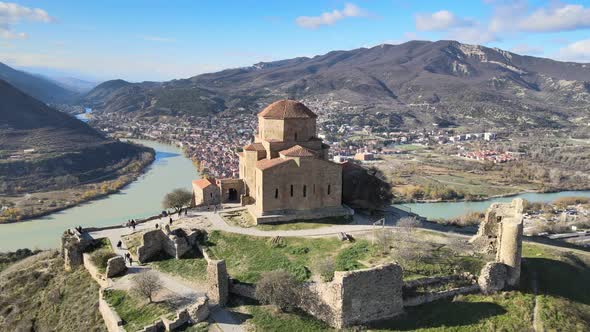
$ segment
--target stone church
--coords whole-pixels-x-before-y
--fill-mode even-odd
[[[254,139],[254,143],[245,146],[239,154],[239,179],[197,180],[193,182],[193,187],[195,204],[218,204],[235,200],[244,204],[257,223],[263,223],[305,219],[312,219],[336,216],[351,215],[352,210],[342,205],[342,165],[327,160],[329,147],[317,137],[316,122],[318,116],[303,104],[292,100],[280,100],[271,104],[258,114],[258,132]]]

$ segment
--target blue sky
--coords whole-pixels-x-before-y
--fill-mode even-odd
[[[50,72],[100,80],[121,78],[133,81],[184,78],[205,72],[300,56],[312,56],[336,50],[375,46],[383,43],[396,44],[414,39],[427,40],[453,39],[468,43],[497,47],[518,53],[571,61],[590,62],[590,1],[492,0],[472,0],[450,1],[367,0],[285,1],[126,0],[76,1],[33,1],[0,2],[0,61],[16,67],[42,72]]]

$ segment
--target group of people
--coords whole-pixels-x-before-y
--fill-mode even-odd
[[[128,220],[126,224],[126,227],[128,227],[132,228],[133,231],[135,231],[136,223],[137,222],[133,219],[129,220]]]
[[[129,266],[132,266],[133,260],[130,253],[128,252],[124,254],[125,261],[129,263]],[[118,249],[122,249],[122,244],[123,244],[121,240],[119,240],[116,245]]]

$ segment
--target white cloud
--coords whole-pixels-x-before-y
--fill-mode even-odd
[[[442,10],[437,12],[429,14],[416,14],[415,19],[416,29],[422,31],[439,31],[446,30],[451,28],[464,27],[473,25],[473,22],[470,20],[458,17],[451,12],[446,10]]]
[[[15,3],[0,2],[0,38],[7,39],[23,39],[28,37],[24,32],[13,32],[12,26],[23,21],[28,21],[46,23],[50,23],[56,20],[45,11],[38,8],[28,8]]]
[[[161,37],[159,36],[153,36],[145,35],[143,36],[139,36],[144,40],[148,41],[165,42],[175,42],[176,40],[172,38]]]
[[[513,52],[522,55],[537,55],[545,53],[543,47],[531,45],[525,43],[521,43],[521,44],[516,45],[509,50]]]
[[[550,8],[542,8],[535,11],[530,15],[522,20],[519,24],[519,28],[525,31],[540,32],[545,32],[568,31],[580,29],[590,28],[590,9],[580,5],[565,4],[561,6]]]
[[[590,62],[590,39],[586,39],[584,40],[580,40],[572,43],[560,49],[557,57],[562,60],[568,61],[583,62]]]
[[[454,40],[461,42],[473,44],[484,44],[495,41],[499,40],[498,36],[487,28],[486,26],[477,26],[469,27],[452,29],[446,34],[446,38]]]
[[[331,25],[345,18],[352,17],[359,17],[368,16],[368,12],[365,10],[353,4],[349,3],[341,10],[334,10],[330,12],[325,12],[318,16],[301,16],[296,18],[296,24],[304,28],[310,29],[314,29],[318,28],[323,25]]]

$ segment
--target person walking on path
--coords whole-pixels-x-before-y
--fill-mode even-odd
[[[120,249],[122,248],[122,242],[120,239],[117,243],[117,248]]]
[[[132,266],[133,262],[133,260],[131,256],[129,256],[129,265]]]
[[[169,219],[169,225],[171,226],[173,222],[173,220],[171,216]]]

